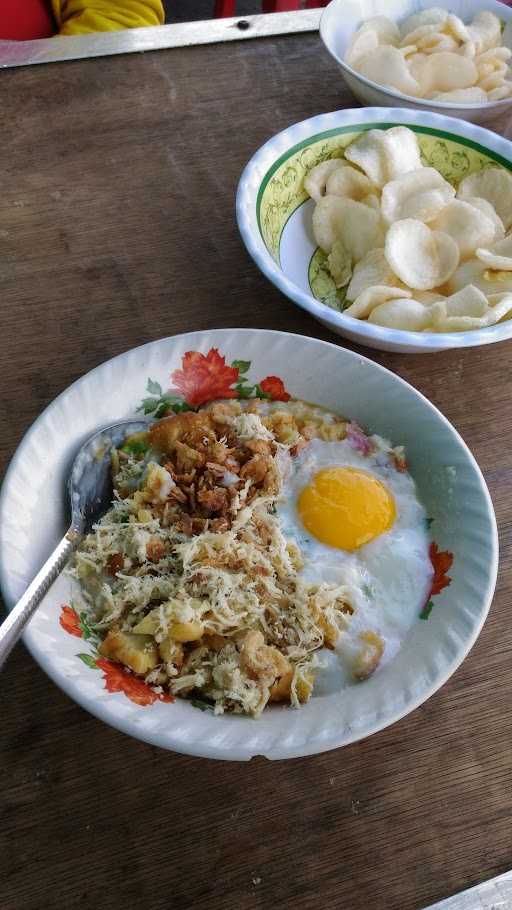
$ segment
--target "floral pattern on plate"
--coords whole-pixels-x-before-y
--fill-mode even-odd
[[[140,706],[148,706],[157,701],[174,702],[174,697],[157,687],[153,687],[132,673],[124,666],[101,656],[98,650],[100,640],[93,628],[89,625],[86,612],[78,612],[74,606],[66,604],[61,607],[59,622],[62,628],[69,634],[86,640],[92,649],[88,652],[81,652],[76,655],[89,669],[102,670],[106,690],[111,693],[122,692],[134,703]]]
[[[211,348],[206,355],[196,351],[188,351],[183,355],[181,369],[174,370],[170,377],[171,386],[168,391],[164,391],[158,382],[148,378],[147,389],[149,396],[143,399],[138,409],[148,415],[160,418],[169,414],[195,409],[206,403],[219,399],[244,399],[257,398],[287,402],[291,397],[285,388],[283,381],[278,376],[268,376],[258,382],[249,382],[248,376],[251,366],[251,361],[235,360],[229,365],[216,348]]]

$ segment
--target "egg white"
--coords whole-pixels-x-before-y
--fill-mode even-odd
[[[310,583],[329,582],[346,586],[354,611],[348,630],[341,636],[337,650],[342,663],[347,670],[360,644],[358,637],[361,631],[371,630],[378,632],[386,644],[381,666],[395,656],[407,633],[418,617],[430,590],[433,572],[429,556],[429,539],[426,511],[418,499],[414,482],[408,473],[398,471],[384,446],[366,457],[353,448],[349,440],[330,442],[315,439],[295,458],[289,461],[285,473],[282,492],[277,503],[277,511],[284,535],[296,541],[300,548],[305,563],[300,575]],[[303,525],[297,507],[301,492],[321,469],[334,466],[357,468],[371,474],[383,483],[395,499],[396,519],[390,529],[356,551],[350,552],[329,546],[316,539]]]

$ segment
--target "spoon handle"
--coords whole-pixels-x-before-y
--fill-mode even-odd
[[[72,554],[82,539],[81,533],[71,528],[57,546],[0,627],[0,670],[20,636],[25,626],[56,579],[59,575]]]

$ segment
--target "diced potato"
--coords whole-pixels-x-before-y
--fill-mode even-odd
[[[295,689],[299,702],[303,704],[307,702],[312,694],[315,676],[310,670],[297,678]]]
[[[160,606],[151,611],[138,623],[133,628],[133,632],[138,635],[155,635],[160,625]]]
[[[359,637],[363,643],[363,647],[358,654],[354,663],[353,670],[353,675],[356,680],[363,681],[370,677],[377,667],[381,659],[384,652],[384,643],[381,637],[377,633],[370,631],[365,631]]]
[[[277,700],[287,696],[281,693],[291,690],[289,684],[285,683],[279,688],[280,679],[289,678],[290,685],[293,677],[291,665],[285,656],[275,647],[266,645],[263,634],[258,630],[250,630],[244,636],[240,650],[240,664],[250,678],[254,679],[262,686],[268,686],[271,691],[276,687]]]
[[[324,646],[332,650],[333,650],[339,637],[339,631],[334,624],[329,621],[324,615],[321,615],[318,620],[318,624],[324,634]]]
[[[182,439],[184,435],[199,430],[207,430],[211,428],[212,424],[212,420],[211,416],[203,411],[199,413],[191,412],[187,412],[164,418],[151,426],[149,432],[149,439],[152,446],[164,452],[169,453],[173,452],[178,441]]]
[[[285,411],[275,411],[266,419],[262,422],[271,429],[278,441],[285,444],[292,444],[298,439],[298,427],[294,415]]]
[[[202,623],[198,621],[191,621],[189,622],[176,622],[171,625],[169,631],[169,636],[177,642],[187,642],[198,641],[202,636],[204,631],[204,627]]]
[[[218,653],[225,647],[231,643],[230,639],[216,633],[212,633],[214,634],[205,635],[204,640],[204,645],[210,650]]]
[[[177,634],[187,634],[197,630],[184,628],[195,624],[194,611],[203,607],[202,602],[195,598],[188,598],[186,602],[171,599],[150,611],[132,630],[137,634],[144,634],[155,635],[162,625],[161,618],[163,613],[163,633],[166,624],[174,622],[167,632],[177,641],[193,641],[197,638],[179,638],[171,633],[172,628],[177,627]],[[201,623],[196,624],[202,628],[198,637],[201,637],[203,628]]]
[[[326,441],[336,441],[345,439],[347,435],[347,431],[346,429],[347,425],[344,421],[339,423],[323,424],[320,430],[320,438]]]
[[[165,470],[162,466],[154,462],[148,462],[142,491],[144,495],[144,501],[156,504],[161,503],[166,501],[175,484],[169,472]]]
[[[183,665],[184,657],[184,651],[182,645],[169,637],[166,637],[158,646],[161,657],[166,663],[170,663],[179,668]]]
[[[144,675],[158,665],[159,661],[158,649],[151,636],[111,630],[100,646],[99,651],[103,656],[119,662],[127,666],[137,674]]]
[[[271,702],[290,701],[291,684],[293,679],[293,670],[290,669],[270,687],[270,697],[269,699]]]

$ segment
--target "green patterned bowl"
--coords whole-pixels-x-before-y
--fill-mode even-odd
[[[364,130],[404,125],[417,133],[425,165],[435,167],[455,187],[466,175],[496,163],[512,171],[512,145],[509,141],[473,124],[432,113],[398,109],[364,108],[320,115],[292,126],[269,140],[251,159],[241,177],[237,194],[237,217],[239,229],[247,249],[262,272],[287,296],[336,333],[359,343],[382,350],[419,353],[486,344],[512,337],[512,321],[508,320],[485,329],[453,333],[409,332],[385,328],[344,315],[344,290],[337,290],[327,269],[325,255],[316,245],[312,234],[311,221],[314,204],[303,188],[304,175],[315,165],[332,157],[343,157],[345,148]]]

